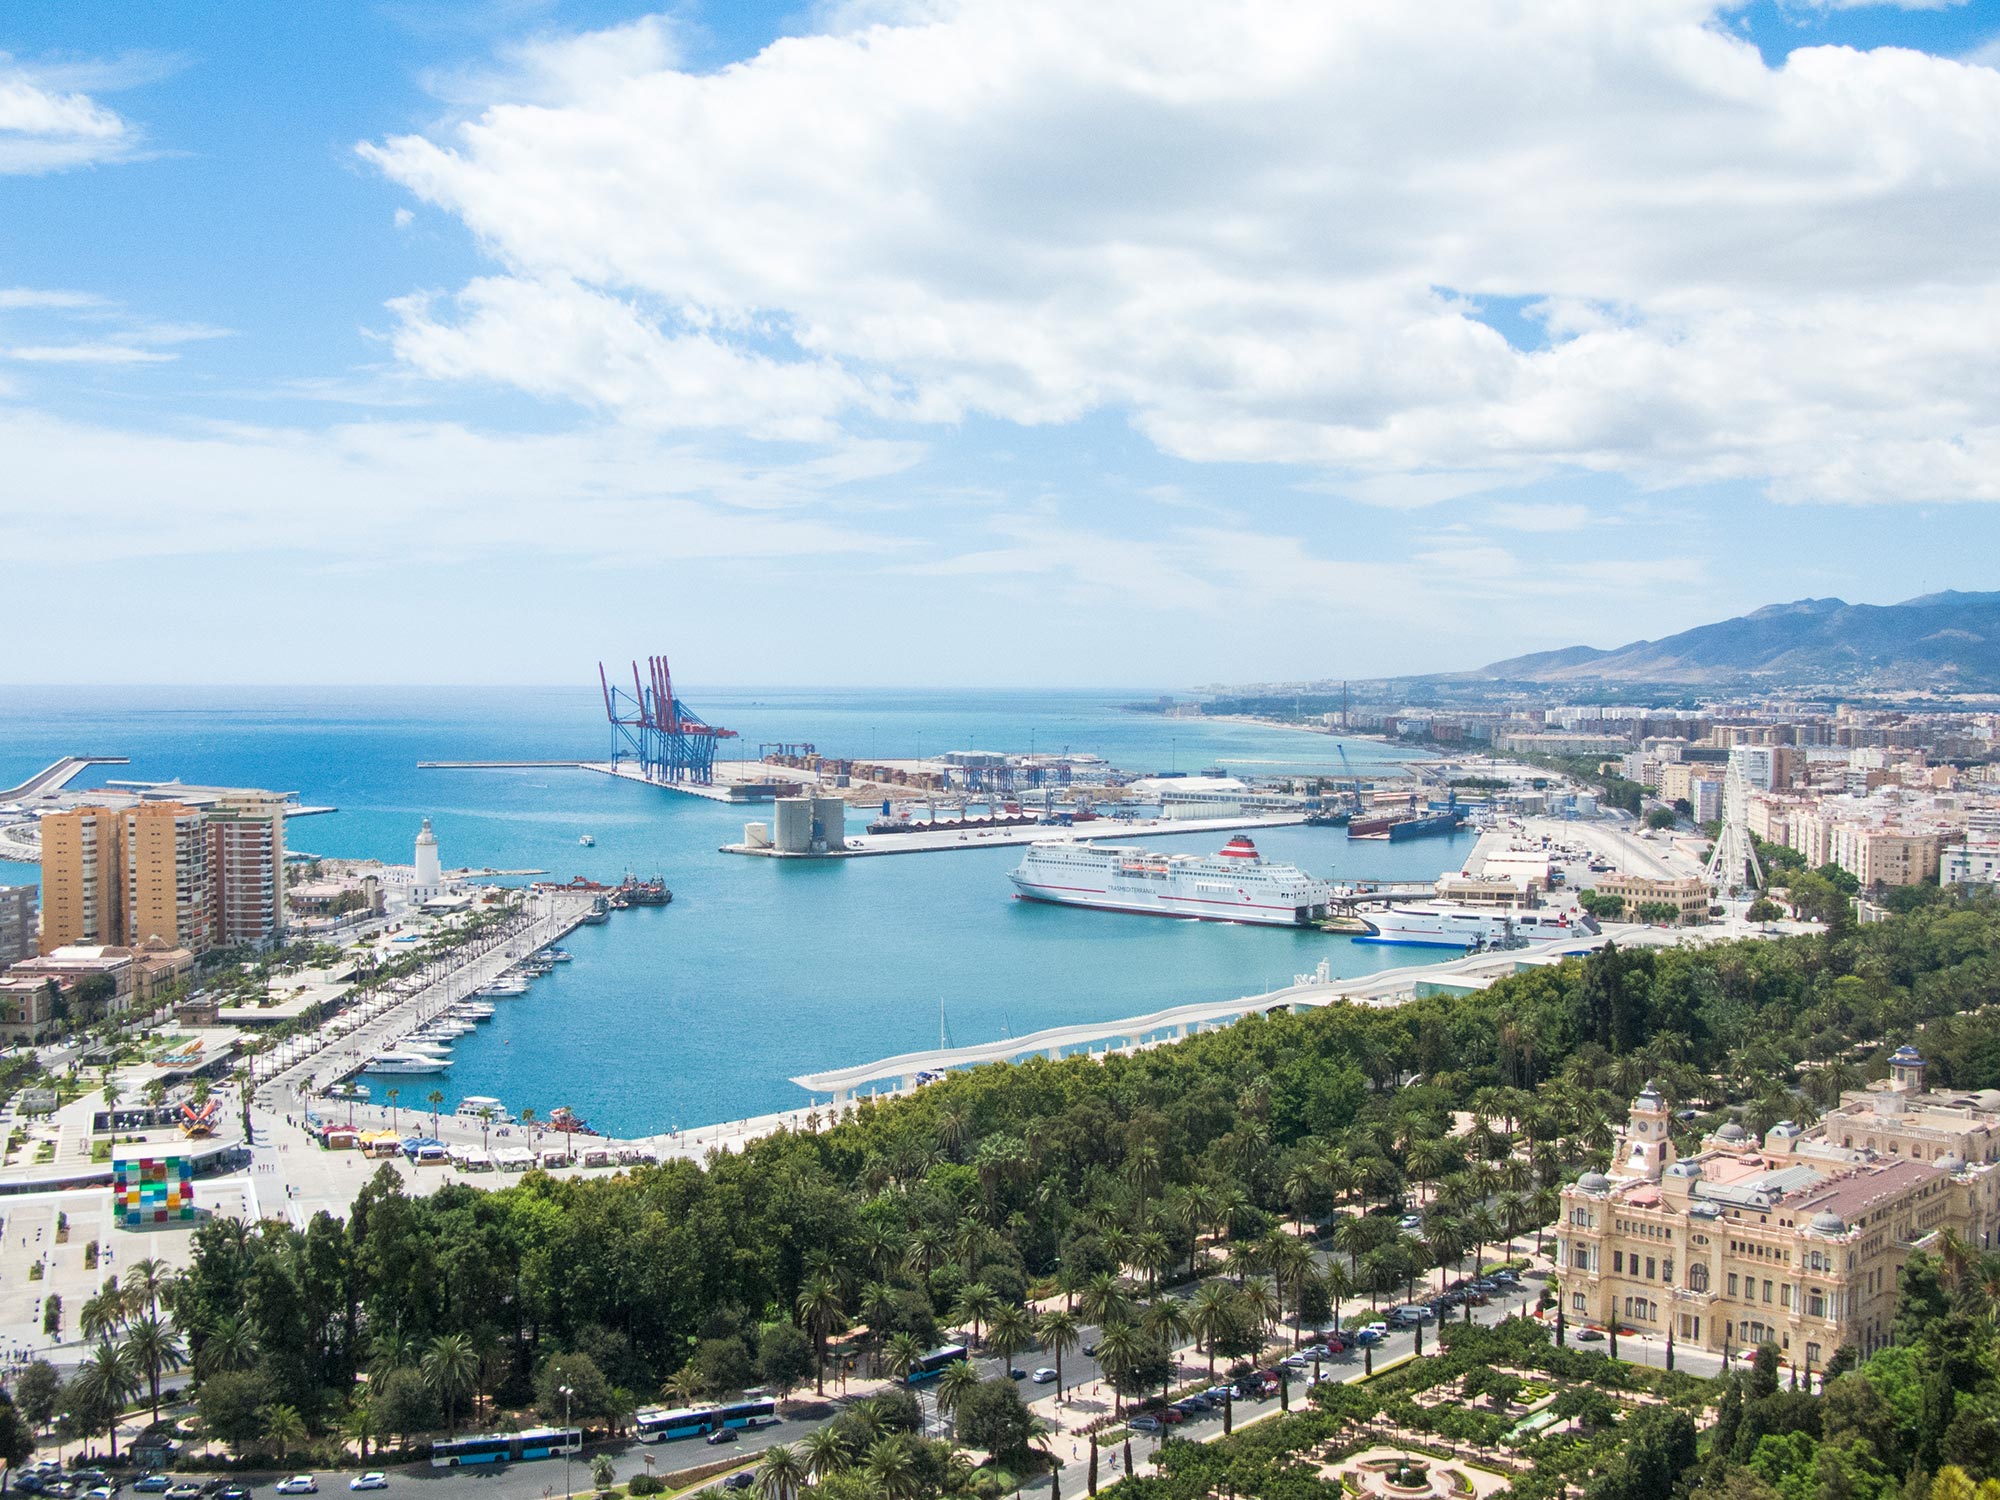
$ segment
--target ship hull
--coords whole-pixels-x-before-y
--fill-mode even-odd
[[[1216,903],[1205,908],[1195,905],[1195,898],[1122,899],[1111,893],[1062,892],[1040,889],[1017,881],[1017,899],[1044,904],[1167,918],[1306,928],[1315,920],[1311,908],[1272,908]]]

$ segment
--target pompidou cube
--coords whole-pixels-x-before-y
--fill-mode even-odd
[[[140,1228],[194,1219],[193,1162],[188,1155],[164,1154],[115,1158],[113,1164],[114,1219],[125,1228]]]

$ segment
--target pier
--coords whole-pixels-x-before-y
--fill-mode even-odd
[[[1608,940],[1603,934],[1529,948],[1486,952],[1437,964],[1395,969],[1349,979],[1335,979],[1322,972],[1300,976],[1292,986],[1228,1001],[1189,1004],[1125,1019],[1052,1028],[1017,1038],[899,1055],[869,1063],[799,1075],[791,1081],[817,1095],[830,1095],[836,1107],[865,1094],[896,1094],[918,1088],[920,1076],[995,1062],[1021,1062],[1038,1056],[1054,1060],[1075,1055],[1110,1055],[1168,1043],[1257,1014],[1307,1009],[1341,1003],[1392,1006],[1438,993],[1472,991],[1527,968],[1556,963],[1602,946]],[[1618,934],[1622,943],[1645,942],[1642,929]]]
[[[1035,824],[1005,828],[962,827],[948,823],[933,828],[917,824],[908,832],[845,837],[842,848],[819,851],[783,851],[767,846],[738,843],[721,845],[721,852],[771,858],[818,860],[1026,845],[1049,839],[1117,842],[1144,836],[1186,835],[1303,824],[1304,814],[1248,815],[1209,818],[1143,819],[1102,818],[1080,824]]]

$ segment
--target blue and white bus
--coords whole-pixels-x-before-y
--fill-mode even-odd
[[[913,1366],[905,1378],[908,1385],[916,1385],[939,1377],[947,1367],[968,1357],[966,1346],[953,1344],[941,1347],[923,1354]]]
[[[432,1445],[432,1464],[437,1467],[456,1467],[473,1464],[497,1464],[539,1459],[580,1452],[583,1445],[582,1430],[574,1428],[536,1428],[508,1434],[473,1435],[437,1442]]]
[[[635,1430],[640,1441],[654,1443],[707,1435],[721,1428],[741,1429],[768,1425],[778,1420],[774,1400],[763,1399],[690,1408],[645,1410],[639,1413],[635,1421]]]

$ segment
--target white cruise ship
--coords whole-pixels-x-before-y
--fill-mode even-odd
[[[1584,937],[1597,933],[1596,924],[1582,911],[1469,905],[1444,902],[1429,902],[1389,907],[1362,917],[1371,930],[1366,935],[1356,935],[1355,942],[1444,947],[1459,949],[1510,947]]]
[[[1249,838],[1238,834],[1216,855],[1162,854],[1131,846],[1096,845],[1068,840],[1042,840],[1030,845],[1020,865],[1010,874],[1019,898],[1122,912],[1297,927],[1326,917],[1333,887],[1292,865],[1264,861]]]

